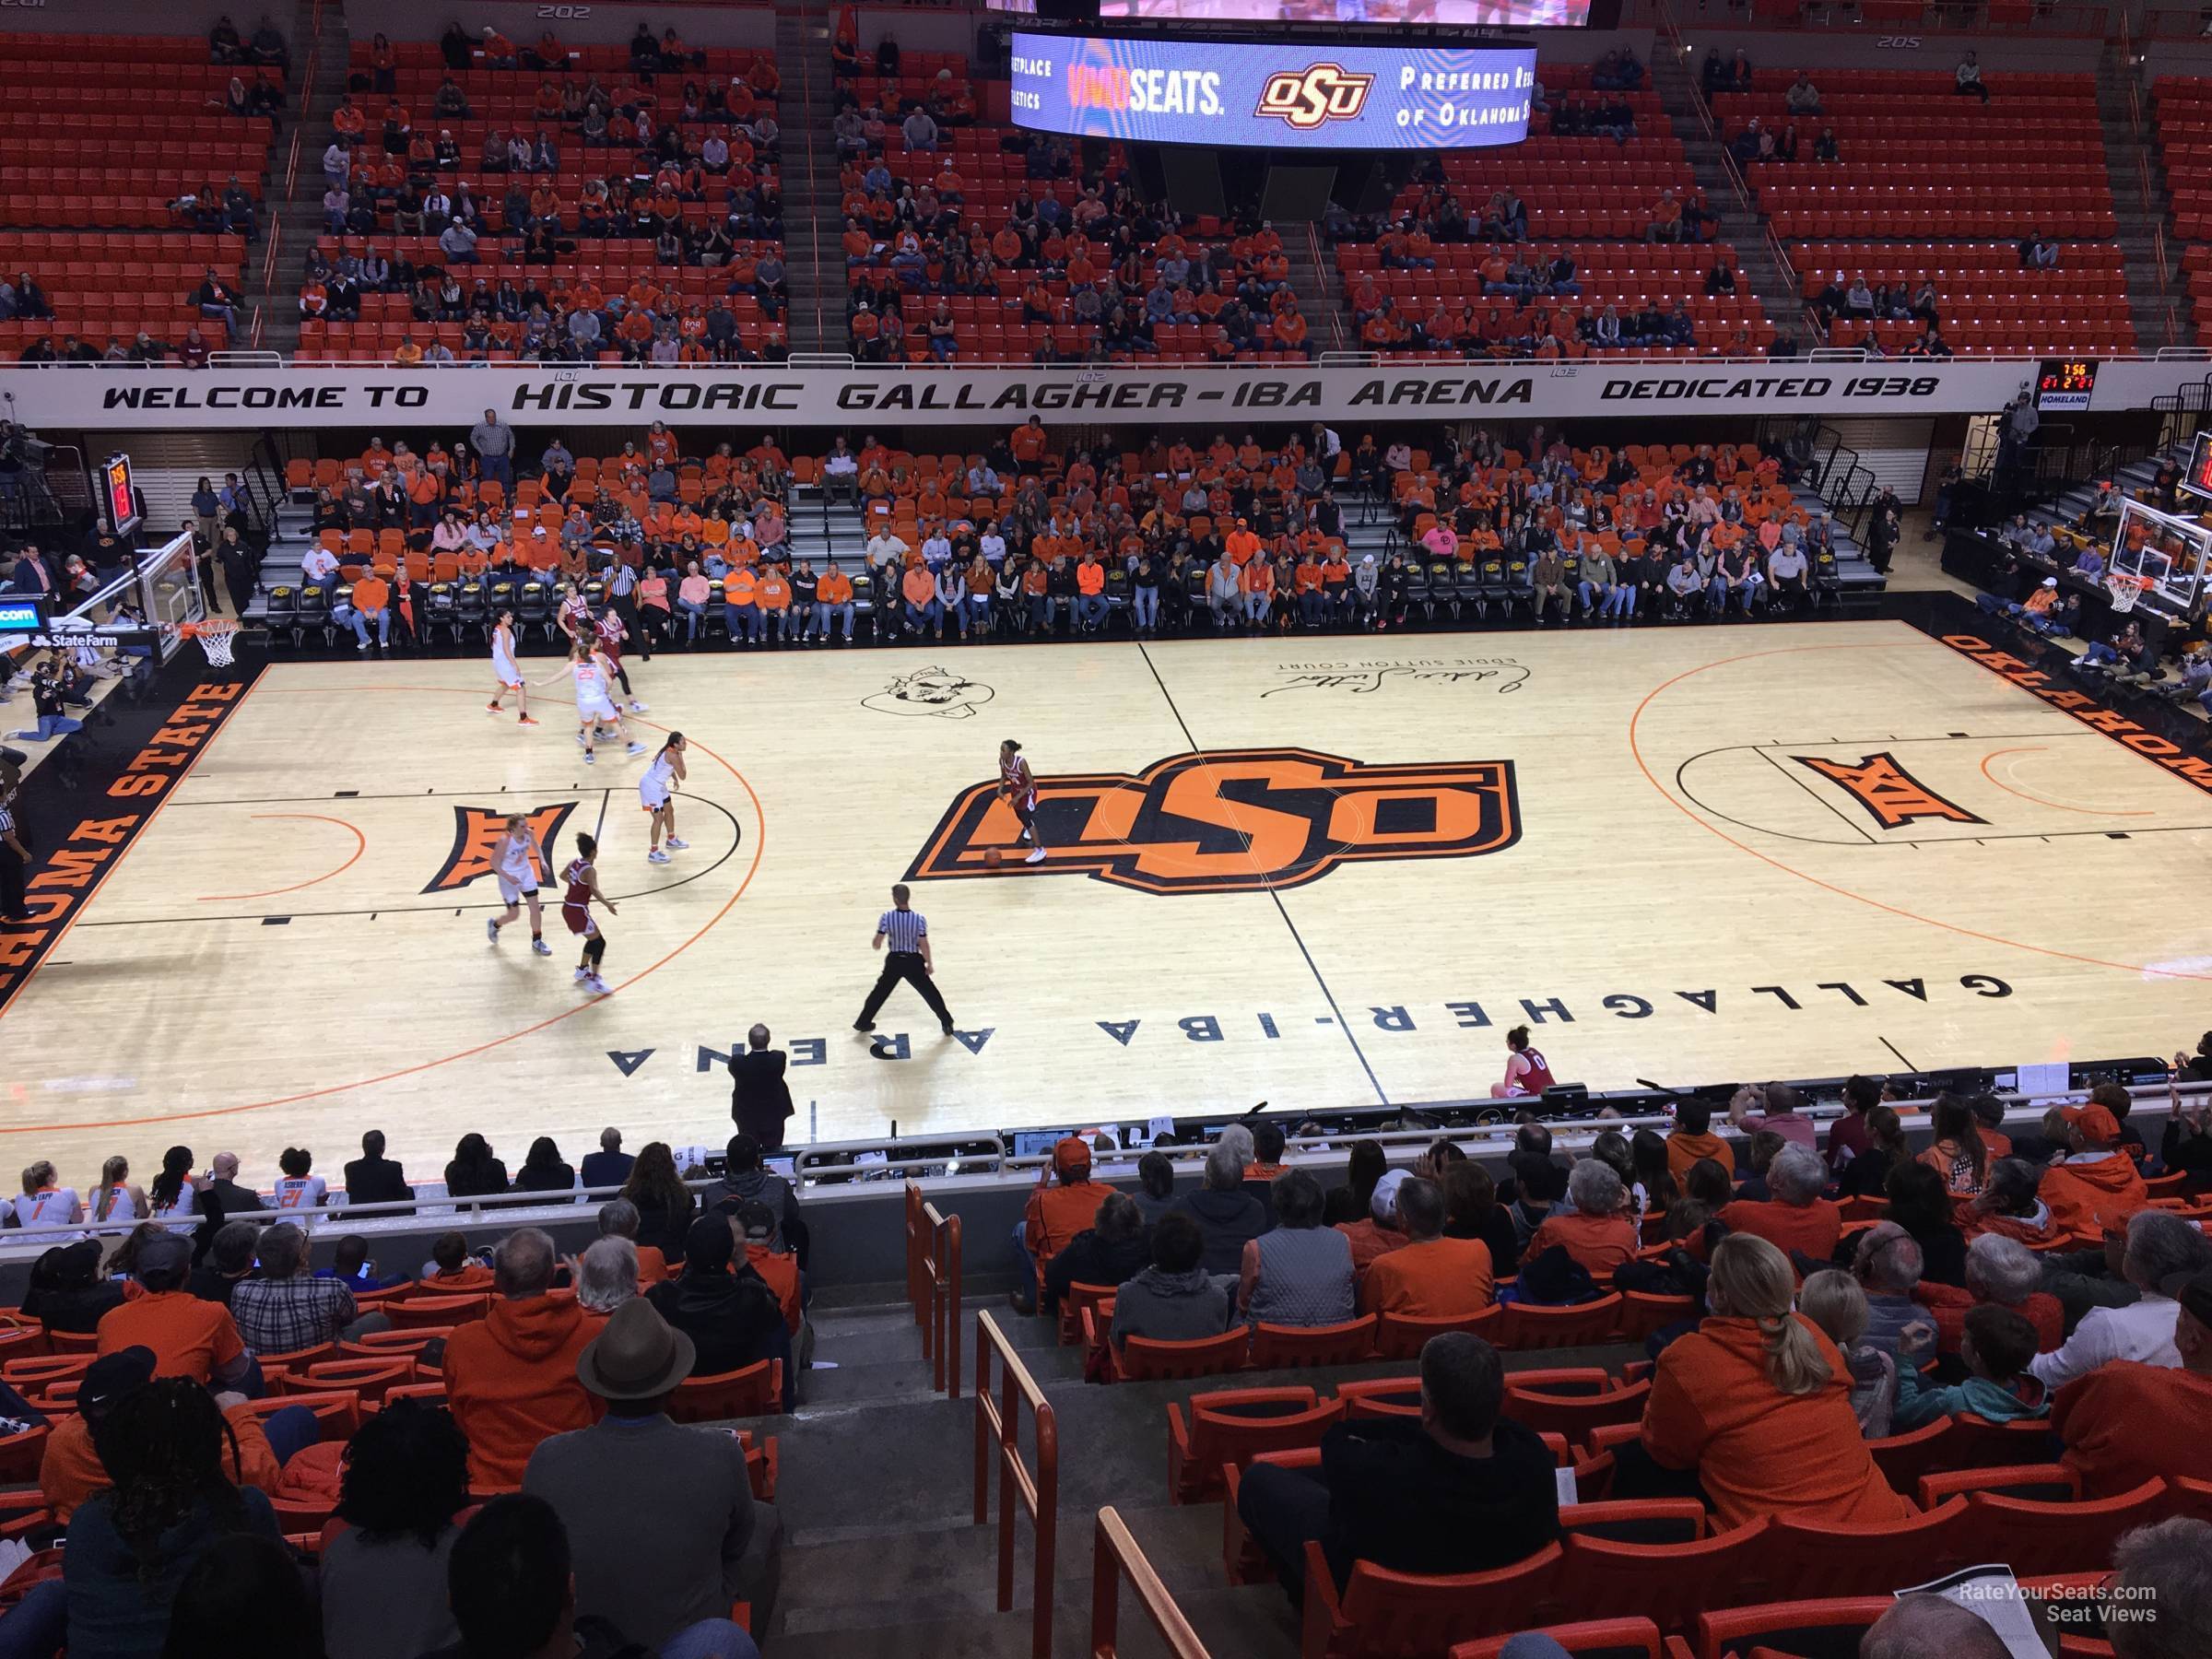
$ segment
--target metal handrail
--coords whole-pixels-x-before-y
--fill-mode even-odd
[[[919,1185],[910,1180],[906,1187],[907,1278],[910,1304],[923,1334],[924,1358],[933,1360],[933,1389],[957,1400],[960,1393],[961,1247],[961,1218],[943,1216],[934,1204],[924,1201]]]
[[[977,1327],[973,1521],[978,1526],[988,1523],[994,1443],[998,1469],[997,1610],[1012,1611],[1015,1559],[1015,1512],[1018,1504],[1030,1514],[1034,1531],[1032,1659],[1050,1659],[1055,1580],[1058,1470],[1057,1430],[1053,1409],[992,1314],[979,1312]],[[1022,1461],[1019,1433],[1021,1406],[1026,1404],[1032,1414],[1036,1467],[1033,1476]],[[991,1364],[995,1352],[1002,1367],[1003,1401],[993,1400]]]
[[[1331,284],[1331,273],[1324,259],[1324,251],[1315,226],[1310,221],[1306,228],[1310,256],[1330,327],[1333,347],[1322,349],[1344,349],[1347,344],[1342,320],[1342,307]],[[1318,348],[1321,342],[1314,342]]]
[[[1210,1659],[1208,1653],[1116,1510],[1109,1506],[1098,1511],[1095,1534],[1092,1618],[1089,1651],[1093,1659],[1119,1659],[1117,1642],[1120,1583],[1125,1576],[1154,1630],[1172,1659]]]

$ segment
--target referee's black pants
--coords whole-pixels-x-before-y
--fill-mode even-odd
[[[942,995],[935,984],[920,953],[893,950],[888,952],[877,981],[869,993],[856,1024],[870,1026],[894,987],[902,981],[913,987],[943,1026],[949,1027],[952,1019]]]

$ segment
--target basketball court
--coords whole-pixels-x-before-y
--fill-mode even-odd
[[[585,767],[559,685],[532,699],[538,729],[485,712],[489,670],[476,659],[276,664],[210,717],[221,722],[0,1013],[0,1161],[47,1155],[80,1182],[117,1149],[149,1175],[167,1144],[236,1150],[265,1179],[286,1145],[308,1146],[332,1176],[371,1125],[426,1177],[473,1128],[514,1166],[539,1133],[576,1158],[606,1123],[684,1146],[728,1134],[726,1053],[760,1019],[793,1055],[794,1142],[1030,1123],[1139,1123],[1157,1114],[1465,1100],[1500,1075],[1506,1028],[1530,1022],[1558,1077],[1600,1087],[2163,1053],[2205,1027],[2212,956],[2195,912],[2212,825],[2211,768],[1986,647],[1883,619],[1821,624],[672,656],[631,665],[648,742],[677,727],[692,744],[674,864],[649,865],[635,760],[611,747]],[[509,811],[530,814],[561,865],[579,830],[600,835],[610,995],[592,1000],[571,983],[575,944],[548,907],[549,959],[532,957],[523,927],[488,945],[488,839]],[[899,879],[925,915],[958,1032],[946,1038],[909,991],[895,992],[871,1040],[849,1029],[877,968],[869,935]],[[995,787],[998,742],[1018,737],[1041,781],[1047,862],[1029,867]]]

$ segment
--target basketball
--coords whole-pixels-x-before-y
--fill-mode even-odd
[[[985,851],[983,861],[986,868],[996,869],[1000,867],[1002,863],[1002,855],[998,849],[993,848]]]

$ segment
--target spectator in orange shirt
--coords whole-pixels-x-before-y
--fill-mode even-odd
[[[1413,1177],[1399,1184],[1395,1207],[1408,1241],[1377,1257],[1367,1269],[1359,1289],[1361,1312],[1429,1319],[1470,1314],[1490,1305],[1493,1298],[1493,1268],[1488,1246],[1478,1239],[1450,1239],[1442,1236],[1446,1210],[1441,1185],[1428,1180]]]
[[[903,619],[906,632],[917,634],[932,630],[942,633],[943,608],[936,596],[936,582],[926,565],[917,556],[909,566],[900,581],[900,590],[903,599]]]
[[[1571,1208],[1553,1213],[1537,1227],[1524,1252],[1524,1262],[1555,1246],[1564,1248],[1602,1289],[1608,1288],[1615,1270],[1636,1256],[1639,1241],[1635,1226],[1627,1214],[1628,1193],[1617,1171],[1594,1158],[1576,1162],[1568,1174],[1568,1194]]]
[[[600,1206],[597,1218],[602,1239],[618,1238],[632,1245],[636,1265],[635,1283],[640,1289],[648,1288],[668,1276],[666,1258],[660,1247],[636,1245],[636,1236],[641,1224],[641,1217],[636,1206],[618,1197]]]
[[[1751,1233],[1768,1240],[1787,1253],[1824,1264],[1830,1259],[1841,1232],[1841,1219],[1840,1208],[1822,1195],[1828,1176],[1818,1153],[1792,1144],[1776,1152],[1766,1175],[1771,1202],[1738,1199],[1724,1207],[1717,1218],[1733,1231]]]
[[[557,1258],[553,1240],[540,1230],[524,1228],[503,1239],[495,1256],[495,1299],[485,1319],[460,1325],[448,1339],[442,1366],[452,1411],[470,1441],[469,1474],[475,1488],[518,1487],[532,1450],[552,1435],[591,1426],[599,1407],[576,1379],[576,1360],[602,1324],[571,1300],[556,1300],[548,1295]]]
[[[771,564],[759,579],[757,601],[763,633],[772,627],[775,639],[780,643],[793,638],[797,630],[792,612],[792,587],[780,567]]]
[[[1362,1275],[1380,1256],[1403,1245],[1406,1241],[1395,1206],[1398,1187],[1412,1177],[1404,1170],[1387,1170],[1374,1182],[1368,1200],[1368,1214],[1358,1219],[1335,1224],[1351,1243],[1355,1270]]]
[[[1619,1455],[1615,1496],[1643,1496],[1679,1489],[1679,1475],[1694,1475],[1723,1527],[1734,1528],[1763,1516],[1786,1515],[1819,1524],[1885,1524],[1905,1521],[1911,1509],[1888,1486],[1868,1452],[1851,1406],[1849,1371],[1838,1348],[1808,1320],[1793,1311],[1796,1277],[1783,1252],[1760,1238],[1740,1234],[1723,1239],[1714,1251],[1708,1293],[1711,1312],[1695,1330],[1661,1351],[1642,1419],[1641,1440],[1619,1453],[1640,1448],[1643,1457]]]
[[[2052,1426],[2065,1442],[2065,1463],[2080,1474],[2086,1497],[2110,1497],[2148,1480],[2176,1477],[2212,1481],[2212,1438],[2200,1430],[2212,1413],[2212,1268],[2170,1287],[2178,1304],[2172,1341],[2181,1363],[2171,1366],[2129,1359],[2112,1359],[2061,1388],[2053,1403]],[[2193,1431],[2175,1433],[2185,1424]]]
[[[1091,1155],[1089,1145],[1079,1136],[1069,1135],[1055,1144],[1050,1171],[1041,1172],[1041,1182],[1029,1197],[1022,1222],[1015,1231],[1014,1245],[1021,1270],[1009,1300],[1023,1313],[1034,1312],[1037,1288],[1051,1260],[1077,1235],[1094,1225],[1100,1204],[1112,1190],[1090,1181]]]
[[[375,623],[379,648],[388,648],[390,640],[390,586],[382,578],[366,575],[353,584],[350,594],[332,608],[331,620],[339,627],[350,626],[356,633],[359,652],[370,650],[370,623]]]
[[[2118,1120],[2107,1106],[2093,1103],[2062,1109],[2069,1149],[2064,1161],[2044,1171],[2038,1194],[2050,1207],[2054,1222],[2073,1231],[2094,1231],[2102,1217],[2124,1218],[2149,1203],[2144,1182],[2123,1141]]]
[[[99,1358],[85,1374],[76,1395],[78,1412],[53,1419],[39,1468],[40,1494],[64,1526],[88,1498],[112,1488],[112,1480],[94,1445],[95,1430],[124,1397],[154,1379],[157,1358],[147,1347],[131,1347]],[[236,1446],[225,1445],[225,1471],[237,1486],[253,1486],[272,1496],[277,1492],[284,1461],[320,1439],[320,1426],[308,1406],[290,1406],[263,1418],[241,1394],[218,1395]]]
[[[1047,444],[1047,436],[1040,417],[1031,416],[1026,423],[1008,436],[1008,447],[1021,474],[1030,475],[1041,470]]]
[[[726,573],[722,582],[725,626],[729,637],[734,643],[741,635],[756,642],[761,638],[763,630],[762,614],[757,603],[759,580],[749,564],[739,564]]]
[[[492,1271],[470,1254],[465,1234],[452,1230],[437,1236],[430,1248],[433,1271],[418,1281],[427,1291],[441,1295],[461,1295],[489,1289],[493,1281]]]
[[[1110,611],[1103,591],[1106,572],[1092,548],[1086,547],[1075,569],[1077,590],[1073,610],[1075,623],[1084,633],[1096,633],[1103,624]]]
[[[146,1239],[140,1245],[134,1277],[145,1292],[103,1314],[97,1330],[98,1352],[103,1356],[134,1347],[148,1347],[155,1355],[157,1377],[186,1377],[204,1385],[241,1386],[257,1379],[258,1369],[246,1351],[227,1306],[197,1299],[183,1288],[192,1266],[192,1243],[183,1234],[166,1233]]]

